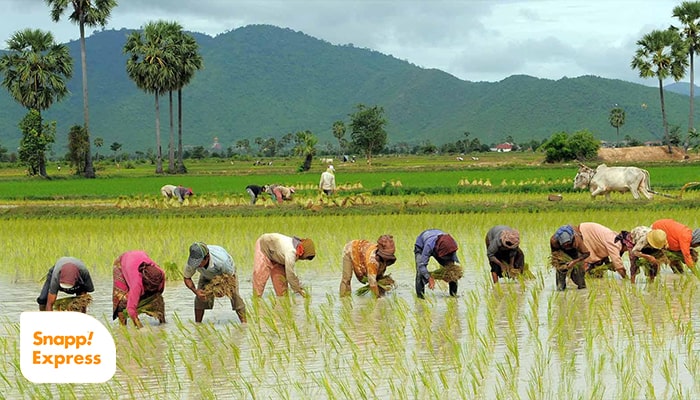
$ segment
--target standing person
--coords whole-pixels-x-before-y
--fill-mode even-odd
[[[662,230],[666,233],[668,244],[667,250],[675,256],[674,258],[683,258],[683,263],[690,268],[694,268],[699,255],[692,247],[700,246],[700,228],[693,231],[688,227],[672,219],[662,219],[654,222],[651,226],[652,229],[658,229]],[[675,259],[670,259],[671,267],[675,272],[683,272],[683,267],[680,261]]]
[[[583,266],[583,261],[589,256],[589,252],[585,245],[582,235],[578,226],[565,225],[560,227],[550,239],[550,245],[552,266],[556,269],[556,287],[558,291],[562,291],[566,289],[566,280],[569,273],[573,282],[577,285],[578,289],[582,289],[586,288]]]
[[[53,306],[57,298],[57,293],[61,291],[68,294],[73,294],[80,296],[86,293],[94,292],[94,286],[89,272],[84,262],[77,258],[71,257],[61,257],[56,262],[48,271],[43,287],[37,300],[40,311],[53,311]],[[86,309],[80,311],[85,313]]]
[[[649,264],[645,271],[650,282],[657,276],[659,269],[659,258],[663,257],[663,250],[668,244],[666,233],[660,229],[653,229],[647,226],[638,226],[631,230],[630,235],[633,246],[629,251],[630,265],[630,278],[633,285],[636,280],[636,276],[640,269],[640,259],[644,259]]]
[[[251,205],[254,205],[256,203],[258,196],[259,196],[266,191],[267,187],[267,186],[252,185],[248,185],[246,188],[247,193],[250,195],[251,201]]]
[[[579,225],[579,229],[584,239],[585,246],[589,251],[589,255],[584,261],[584,271],[588,273],[595,267],[610,263],[612,264],[612,268],[624,279],[628,276],[621,257],[623,253],[633,246],[630,234],[624,231],[619,234],[608,228],[600,224],[592,222],[586,222]]]
[[[295,264],[297,260],[312,260],[315,256],[315,245],[311,239],[303,239],[288,236],[278,233],[269,233],[261,235],[256,241],[255,246],[253,278],[253,295],[262,296],[267,281],[271,279],[276,296],[286,296],[288,286],[296,293],[306,298],[306,294],[295,272]]]
[[[336,185],[335,178],[335,174],[334,176],[335,170],[332,164],[321,174],[319,185],[319,189],[324,193],[329,196],[335,193]]]
[[[396,259],[395,254],[395,244],[392,235],[381,235],[376,244],[365,240],[354,240],[347,243],[344,248],[343,253],[343,266],[342,279],[340,285],[340,297],[351,295],[351,280],[353,272],[358,281],[369,284],[370,291],[379,299],[383,294],[378,285],[377,281],[383,278],[387,267],[395,263]]]
[[[121,324],[125,326],[127,322],[124,309],[138,328],[143,326],[137,315],[142,312],[158,319],[160,323],[165,323],[165,313],[162,295],[165,285],[165,272],[143,251],[136,250],[123,253],[114,261],[113,276],[113,319],[119,318]]]
[[[427,284],[430,290],[434,289],[435,281],[431,275],[427,268],[430,258],[433,257],[441,266],[445,266],[449,264],[460,264],[457,255],[458,245],[452,236],[438,229],[429,229],[420,233],[416,240],[414,247],[414,252],[416,267],[416,275],[415,284],[417,297],[423,300],[424,296],[425,285]],[[458,285],[457,281],[452,281],[448,283],[449,287],[449,294],[454,297],[457,295]]]
[[[235,265],[231,256],[222,246],[210,245],[200,242],[196,242],[189,247],[189,257],[183,274],[185,286],[195,294],[194,306],[195,322],[201,323],[205,310],[213,309],[214,301],[214,296],[206,296],[205,291],[210,284],[219,285],[223,292],[228,294],[232,308],[237,314],[242,324],[247,322],[244,302],[239,293]],[[200,275],[197,286],[193,284],[192,276],[199,271]],[[211,282],[217,277],[225,276],[231,277],[229,281],[223,279],[219,282]]]
[[[511,273],[516,273],[516,271],[522,274],[524,271],[524,255],[522,251],[519,247],[520,241],[520,236],[517,230],[505,225],[498,225],[491,228],[487,233],[485,238],[485,242],[487,250],[487,256],[491,269],[491,274],[493,283],[497,283],[499,278],[503,278],[504,273],[512,278]]]

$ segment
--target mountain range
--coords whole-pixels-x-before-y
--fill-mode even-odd
[[[584,76],[551,80],[522,75],[511,76],[499,82],[474,82],[462,80],[440,70],[422,68],[404,60],[369,49],[345,45],[335,45],[294,30],[266,25],[249,25],[213,37],[196,33],[190,33],[198,42],[205,66],[183,90],[183,143],[187,146],[210,146],[216,139],[225,149],[241,139],[276,138],[302,130],[309,130],[319,137],[319,144],[337,144],[330,127],[340,119],[348,125],[357,104],[384,107],[389,144],[444,143],[464,139],[464,132],[486,144],[499,143],[510,137],[518,143],[545,139],[557,132],[573,132],[587,128],[600,140],[617,140],[616,131],[608,121],[610,110],[617,105],[626,111],[626,120],[620,131],[620,140],[628,134],[640,140],[660,140],[663,135],[658,87],[595,76]],[[99,31],[86,38],[91,137],[102,137],[107,149],[113,141],[122,144],[122,151],[144,151],[155,148],[155,115],[154,96],[141,91],[127,76],[123,49],[129,29]],[[43,112],[44,119],[57,121],[57,139],[53,149],[56,154],[65,154],[68,131],[72,125],[83,123],[79,41],[66,43],[74,59],[74,74],[68,85],[72,95]],[[2,88],[0,92],[0,144],[12,151],[17,147],[21,135],[16,125],[27,112]],[[669,124],[686,132],[688,121],[688,83],[668,86],[665,96]],[[168,98],[160,96],[161,136],[165,153],[168,139]],[[700,121],[697,111],[694,120]]]

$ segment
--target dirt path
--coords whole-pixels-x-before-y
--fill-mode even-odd
[[[681,148],[673,148],[673,154],[668,154],[666,146],[640,146],[638,147],[616,148],[601,148],[598,152],[598,156],[602,162],[612,163],[635,162],[641,162],[678,161],[684,161],[685,154]],[[688,155],[686,162],[700,160],[700,156],[696,153],[691,151]]]

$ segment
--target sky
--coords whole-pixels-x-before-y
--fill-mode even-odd
[[[672,15],[673,8],[682,2],[678,0],[469,0],[452,1],[432,0],[353,1],[329,0],[296,1],[292,0],[117,0],[118,5],[112,12],[106,29],[139,28],[151,21],[162,20],[179,22],[185,30],[215,36],[247,25],[266,24],[292,29],[337,45],[352,44],[356,47],[372,49],[424,68],[442,70],[463,80],[496,82],[513,75],[523,74],[553,80],[589,75],[624,80],[651,86],[659,84],[656,80],[639,78],[638,71],[630,69],[630,62],[637,47],[636,42],[646,33],[680,24]],[[5,42],[15,32],[29,27],[51,31],[58,43],[79,39],[78,27],[67,20],[68,12],[56,23],[51,20],[49,9],[44,0],[0,0],[0,48],[6,48]]]

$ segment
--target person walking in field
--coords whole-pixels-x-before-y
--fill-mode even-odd
[[[634,246],[629,250],[630,268],[630,278],[632,283],[636,283],[636,276],[643,265],[649,280],[651,283],[658,274],[660,263],[660,259],[664,258],[664,254],[663,250],[668,244],[666,232],[660,229],[653,229],[647,226],[638,226],[630,231],[631,240]]]
[[[335,193],[336,188],[335,175],[335,170],[332,164],[321,174],[319,185],[319,190],[325,194],[330,196]]]
[[[267,281],[271,279],[276,296],[285,296],[289,287],[304,298],[307,294],[295,272],[296,260],[312,260],[315,256],[315,244],[310,238],[303,239],[288,236],[278,233],[267,233],[262,235],[256,240],[254,257],[253,278],[253,296],[262,296]]]
[[[490,265],[492,279],[493,283],[498,283],[499,278],[507,277],[514,278],[515,274],[523,274],[525,268],[524,255],[519,246],[520,242],[520,236],[518,230],[512,228],[504,225],[498,225],[491,228],[487,233],[485,239],[488,260]]]
[[[671,268],[677,273],[683,272],[683,264],[690,268],[694,268],[698,258],[698,254],[694,247],[700,246],[700,229],[692,230],[685,225],[672,219],[660,219],[651,224],[651,228],[663,230],[666,234],[668,243],[667,249]]]
[[[165,273],[144,251],[137,250],[124,252],[114,261],[113,276],[113,319],[118,319],[123,326],[127,324],[126,313],[139,329],[143,326],[138,317],[139,313],[144,313],[158,319],[160,323],[165,323],[165,309],[162,294],[165,287]]]
[[[566,290],[566,283],[567,275],[570,275],[572,281],[577,285],[578,289],[582,289],[586,288],[585,277],[583,265],[583,261],[589,256],[589,252],[584,243],[583,237],[578,226],[564,225],[557,229],[554,235],[550,236],[551,263],[556,271],[556,290],[561,291]]]
[[[354,240],[347,243],[344,248],[343,253],[343,264],[342,277],[340,285],[340,297],[350,296],[352,292],[351,284],[353,273],[359,282],[369,284],[369,290],[373,293],[376,298],[382,297],[385,290],[379,287],[378,282],[383,279],[387,267],[395,263],[396,259],[395,254],[395,244],[392,235],[383,235],[378,238],[377,243],[372,243],[366,240]]]
[[[621,256],[629,249],[633,247],[631,236],[629,232],[623,231],[618,233],[600,224],[592,222],[587,222],[579,224],[579,229],[583,237],[585,246],[589,251],[589,255],[584,261],[584,271],[590,275],[597,276],[595,270],[599,270],[599,267],[610,264],[607,268],[615,270],[623,279],[627,278],[627,274]]]
[[[71,257],[61,257],[56,262],[48,271],[45,281],[37,301],[40,311],[53,311],[57,296],[59,291],[69,294],[76,294],[76,299],[88,293],[94,292],[94,286],[89,271],[83,261],[77,258]],[[87,304],[79,310],[84,313],[86,312]]]
[[[435,285],[435,279],[432,273],[428,271],[427,267],[431,256],[443,267],[454,266],[458,265],[459,261],[457,255],[458,245],[452,236],[438,229],[429,229],[420,233],[416,240],[414,247],[414,252],[416,267],[416,276],[415,283],[417,298],[424,299],[425,286],[427,283],[429,289],[434,289]],[[448,282],[450,296],[456,297],[458,288],[457,278]]]
[[[196,242],[189,247],[189,256],[183,273],[185,286],[195,294],[194,306],[195,322],[198,323],[202,322],[205,311],[213,308],[215,295],[207,292],[216,290],[230,298],[232,308],[237,314],[242,323],[247,323],[246,306],[239,293],[238,281],[234,262],[231,256],[222,246],[210,245],[200,242]],[[192,277],[198,272],[199,278],[196,288],[193,282]]]

